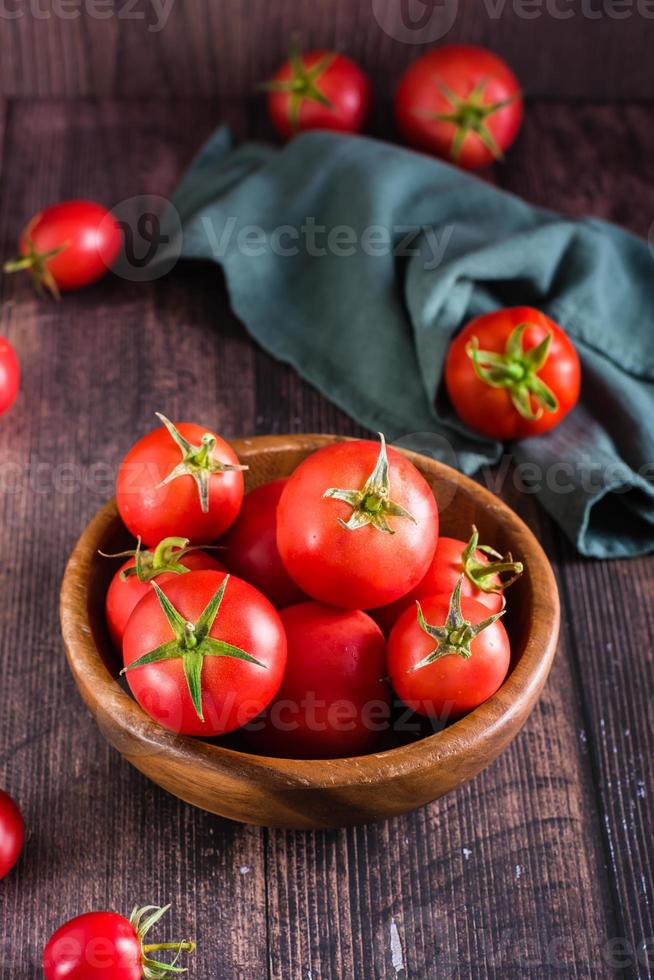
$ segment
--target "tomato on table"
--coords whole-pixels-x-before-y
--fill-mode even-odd
[[[160,980],[173,977],[184,971],[175,963],[182,952],[191,953],[195,951],[195,941],[185,941],[150,944],[145,941],[148,932],[169,909],[170,905],[159,907],[151,905],[135,909],[129,919],[110,911],[93,911],[78,916],[64,923],[50,938],[44,950],[42,963],[46,980]],[[175,955],[170,964],[152,957],[160,951],[168,951]]]
[[[347,608],[364,609],[386,604],[409,592],[423,577],[432,559],[438,536],[438,510],[430,487],[414,465],[404,456],[392,448],[387,450],[384,437],[380,434],[381,444],[365,440],[339,442],[324,447],[305,459],[288,480],[278,506],[277,541],[282,560],[291,577],[306,594],[321,602]]]
[[[155,580],[151,583],[152,593],[139,602],[129,619],[123,638],[124,672],[134,697],[148,714],[166,728],[179,734],[213,736],[226,733],[244,725],[263,710],[276,694],[281,682],[286,661],[286,637],[279,615],[269,601],[252,586],[233,576],[214,571],[193,571],[175,577],[160,588]]]
[[[4,878],[11,870],[17,862],[23,847],[25,832],[24,824],[21,812],[14,800],[4,790],[0,789],[0,879]]]
[[[504,152],[514,141],[522,122],[523,104],[519,83],[508,65],[491,51],[473,45],[442,45],[426,53],[410,64],[399,84],[395,99],[396,120],[404,138],[411,146],[451,161],[466,169],[475,169],[502,158]]]
[[[105,602],[105,616],[111,639],[117,649],[121,649],[124,631],[132,612],[140,600],[151,592],[150,582],[155,579],[161,586],[173,577],[186,571],[212,569],[218,571],[227,571],[220,562],[205,551],[189,545],[188,538],[165,538],[151,551],[134,550],[108,557],[129,557],[114,574],[107,591]]]
[[[276,537],[277,517],[277,505],[288,479],[279,479],[255,488],[246,495],[237,519],[221,542],[225,549],[221,554],[230,571],[259,589],[278,609],[301,601],[305,596],[286,571],[279,554]]]
[[[102,205],[86,200],[70,200],[47,207],[33,217],[22,232],[19,245],[21,257],[4,264],[4,271],[9,272],[28,270],[38,288],[47,290],[57,298],[60,292],[77,290],[94,282],[104,276],[118,255],[122,242],[122,231],[112,214]]]
[[[448,351],[445,367],[445,382],[448,394],[459,417],[474,430],[493,439],[507,440],[542,434],[557,426],[577,402],[580,390],[581,372],[578,355],[571,341],[561,327],[539,310],[529,307],[511,307],[484,314],[471,320],[453,340]]]
[[[490,614],[487,607],[473,599],[461,596],[461,580],[451,595],[430,596],[422,599],[402,614],[391,631],[387,648],[387,668],[393,687],[403,702],[415,712],[438,720],[456,719],[484,702],[496,692],[506,677],[510,663],[510,645],[508,635],[499,619],[504,611]]]
[[[150,547],[167,537],[185,537],[193,544],[204,544],[214,541],[231,526],[240,509],[244,493],[243,469],[233,449],[219,435],[193,423],[181,423],[176,426],[161,414],[157,413],[163,425],[140,439],[126,455],[119,469],[116,485],[116,497],[119,513],[128,530]]]
[[[390,707],[390,688],[385,679],[385,641],[380,629],[369,616],[359,610],[343,610],[312,602],[306,602],[282,610],[281,615],[288,642],[288,657],[285,675],[277,695],[262,718],[255,719],[248,728],[248,739],[256,752],[273,756],[299,758],[333,758],[357,755],[373,751],[378,744],[383,731],[389,727]]]
[[[499,612],[504,606],[503,591],[521,575],[524,567],[521,562],[513,560],[511,553],[504,557],[488,545],[479,545],[479,533],[473,524],[471,536],[467,542],[440,535],[433,559],[423,579],[409,594],[389,605],[372,610],[371,614],[385,632],[389,633],[399,616],[409,607],[415,608],[415,601],[424,597],[441,594],[451,595],[462,575],[461,596],[476,599],[492,612]]]
[[[18,358],[13,347],[6,338],[0,336],[0,415],[7,411],[15,401],[19,390],[20,382],[20,366]]]
[[[271,120],[282,136],[289,138],[302,131],[320,129],[355,132],[361,129],[370,108],[372,92],[368,78],[352,60],[337,52],[320,50],[303,53],[292,50],[289,58],[280,68],[271,80],[262,86],[268,93],[268,107]]]

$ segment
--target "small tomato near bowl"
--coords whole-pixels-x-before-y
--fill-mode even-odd
[[[521,125],[523,108],[520,86],[514,74],[505,62],[491,51],[473,45],[442,45],[429,51],[410,64],[399,84],[395,98],[395,116],[402,135],[410,146],[446,159],[466,169],[476,169],[501,159],[505,150],[513,143]]]
[[[18,860],[24,843],[25,831],[23,817],[17,804],[8,793],[0,788],[0,880],[7,876]]]
[[[129,919],[112,911],[93,911],[82,914],[62,924],[49,939],[44,950],[42,962],[45,980],[150,980],[173,976],[186,971],[175,965],[182,952],[191,953],[195,950],[195,942],[185,941],[152,944],[145,941],[149,931],[171,907],[150,906],[136,908]],[[161,950],[175,955],[171,964],[161,961]]]
[[[459,417],[474,430],[493,439],[508,440],[543,434],[558,425],[577,403],[581,384],[581,369],[578,355],[571,341],[561,327],[539,310],[529,307],[514,307],[497,310],[474,318],[456,335],[449,348],[445,365],[445,383],[449,397]]]
[[[20,383],[20,364],[14,348],[6,338],[0,337],[0,415],[7,411],[13,404],[18,394]]]
[[[56,297],[62,292],[73,291],[91,284],[104,276],[118,255],[122,244],[122,232],[113,215],[102,205],[86,200],[72,200],[59,203],[43,209],[32,218],[21,234],[19,246],[21,257],[5,263],[4,272],[29,271],[37,288],[46,290]]]
[[[361,130],[369,111],[372,99],[372,90],[368,78],[355,62],[338,52],[323,50],[302,53],[292,50],[290,57],[279,69],[270,81],[261,86],[267,91],[269,115],[278,132],[287,139],[306,130],[324,129],[355,133]]]

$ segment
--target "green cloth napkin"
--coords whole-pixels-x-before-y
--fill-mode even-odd
[[[401,444],[429,452],[469,474],[511,452],[518,475],[499,469],[536,496],[582,554],[597,557],[631,556],[654,550],[654,261],[646,243],[616,227],[596,219],[573,220],[533,206],[442,162],[372,139],[317,132],[301,135],[282,149],[249,143],[233,149],[229,132],[222,127],[205,145],[172,198],[183,226],[182,256],[214,260],[222,266],[234,310],[263,348],[290,365],[359,422]],[[557,429],[546,435],[503,446],[470,432],[455,416],[441,385],[444,356],[453,334],[473,316],[503,305],[535,305],[561,324],[573,338],[583,363],[583,388],[580,404]]]

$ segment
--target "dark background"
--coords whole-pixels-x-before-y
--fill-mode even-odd
[[[25,278],[0,277],[0,331],[17,347],[23,368],[22,394],[0,425],[0,782],[21,802],[31,834],[22,860],[0,887],[0,976],[5,980],[38,979],[41,950],[51,931],[67,917],[102,906],[129,913],[134,903],[174,902],[167,935],[196,935],[200,945],[191,973],[200,980],[434,980],[444,978],[651,976],[653,883],[652,876],[654,703],[652,649],[654,580],[652,559],[605,563],[582,561],[508,476],[500,490],[541,538],[555,567],[563,604],[562,640],[549,683],[524,730],[502,757],[463,789],[404,818],[362,828],[320,833],[269,831],[232,824],[186,806],[150,784],[109,748],[79,700],[65,664],[57,616],[58,587],[67,555],[87,520],[111,493],[112,472],[136,436],[152,427],[155,409],[173,418],[202,419],[228,436],[304,430],[355,434],[361,430],[289,370],[256,347],[230,313],[219,271],[180,264],[167,279],[141,285],[110,278],[58,304],[38,300]],[[0,15],[0,247],[9,256],[26,219],[44,204],[84,195],[111,205],[143,192],[169,194],[202,141],[225,118],[240,136],[273,137],[255,84],[277,67],[293,29],[307,45],[339,45],[369,70],[381,99],[372,129],[392,138],[387,102],[404,65],[427,47],[397,42],[379,27],[370,0],[251,0],[176,0],[164,31],[148,32],[153,8],[138,0],[147,21],[125,20],[125,4],[115,4],[110,19],[45,17],[49,5],[6,0],[0,11],[24,11],[16,20]],[[545,8],[506,2],[495,19],[481,0],[461,0],[454,26],[444,39],[486,43],[510,60],[530,97],[524,128],[505,163],[486,177],[530,200],[575,215],[593,213],[647,235],[654,216],[654,23],[624,4],[558,4],[574,16],[561,20]]]

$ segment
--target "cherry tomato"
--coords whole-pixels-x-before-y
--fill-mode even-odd
[[[517,79],[506,63],[495,54],[480,47],[465,45],[444,45],[427,52],[411,64],[400,81],[395,97],[395,114],[398,125],[406,141],[416,148],[452,161],[467,169],[478,168],[499,159],[514,140],[521,125],[523,109],[522,97]]]
[[[282,560],[289,574],[303,591],[319,601],[347,608],[370,608],[393,601],[411,590],[424,576],[433,556],[438,536],[438,511],[431,489],[414,465],[394,449],[387,449],[382,435],[381,446],[371,441],[349,441],[325,446],[303,461],[290,478],[281,496],[278,508],[277,541]]]
[[[10,272],[26,269],[31,273],[37,287],[46,289],[56,297],[60,292],[76,290],[92,283],[104,276],[117,256],[123,240],[120,227],[109,211],[101,205],[88,200],[71,200],[48,207],[34,216],[23,231],[20,240],[20,251],[22,258],[5,263],[5,271]]]
[[[12,798],[4,791],[0,789],[0,879],[4,878],[16,864],[24,843],[24,823],[20,810]]]
[[[12,346],[6,338],[0,336],[0,415],[9,409],[17,397],[20,383],[20,365],[16,354]]]
[[[343,55],[332,51],[319,50],[301,54],[292,50],[289,60],[282,65],[271,81],[262,86],[268,90],[268,106],[271,120],[281,135],[288,138],[301,131],[320,129],[354,132],[360,131],[370,108],[372,92],[368,78],[355,63]]]
[[[278,608],[300,602],[305,596],[288,574],[280,558],[276,540],[277,506],[282,492],[287,483],[287,479],[279,479],[252,490],[245,498],[238,518],[221,542],[226,548],[222,555],[231,572],[258,588]]]
[[[510,554],[503,558],[498,552],[486,545],[478,546],[479,535],[473,524],[471,537],[467,542],[440,535],[433,559],[423,579],[409,594],[389,605],[373,610],[370,614],[387,634],[401,614],[410,607],[415,609],[415,601],[432,595],[443,594],[451,595],[463,573],[461,595],[476,600],[493,612],[499,612],[504,606],[503,591],[522,573],[523,567],[520,562],[514,562]],[[502,579],[506,574],[511,577]]]
[[[121,518],[132,534],[151,547],[166,537],[186,537],[193,544],[212,542],[228,529],[238,514],[244,493],[243,467],[230,446],[216,434],[198,425],[185,422],[175,426],[163,416],[158,414],[164,425],[141,438],[126,455],[119,469],[116,486],[116,499]]]
[[[451,596],[445,595],[426,597],[402,614],[391,631],[387,648],[387,669],[395,690],[404,703],[417,713],[442,720],[457,718],[481,704],[496,692],[506,677],[510,662],[510,643],[504,627],[498,620],[502,612],[490,614],[487,607],[473,599],[461,596],[461,582]]]
[[[238,578],[213,571],[196,571],[176,576],[161,589],[153,580],[153,592],[140,601],[128,621],[123,640],[123,655],[128,683],[140,706],[164,727],[181,734],[212,736],[226,733],[245,724],[262,711],[276,694],[282,679],[286,660],[286,638],[278,613],[261,593]]]
[[[93,911],[78,916],[63,924],[49,939],[43,954],[43,968],[46,980],[139,980],[143,977],[167,977],[179,972],[179,967],[170,973],[166,968],[174,965],[152,958],[154,952],[166,950],[179,956],[183,952],[191,953],[196,949],[193,941],[150,944],[143,943],[148,931],[165,913],[170,907],[148,906],[135,910],[129,919],[110,911]]]
[[[388,727],[390,714],[390,688],[385,680],[385,643],[380,628],[364,612],[337,609],[314,602],[306,602],[281,611],[281,617],[288,640],[288,661],[283,681],[276,698],[261,718],[254,721],[248,730],[248,737],[255,750],[268,755],[299,758],[332,758],[356,755],[372,751],[379,741],[381,731]]]
[[[188,550],[188,539],[178,538],[166,538],[152,551],[126,552],[129,556],[113,576],[106,595],[105,606],[106,621],[112,641],[117,648],[121,650],[124,631],[132,611],[141,599],[151,592],[150,582],[155,578],[160,587],[177,574],[181,574],[186,570],[200,570],[211,569],[225,572],[224,566],[209,554],[199,549]],[[123,557],[119,555],[107,557]]]
[[[541,434],[555,427],[575,405],[579,397],[581,374],[577,352],[561,326],[531,306],[501,309],[475,318],[454,338],[447,355],[445,367],[445,382],[449,396],[458,415],[471,428],[491,438],[505,440]]]

